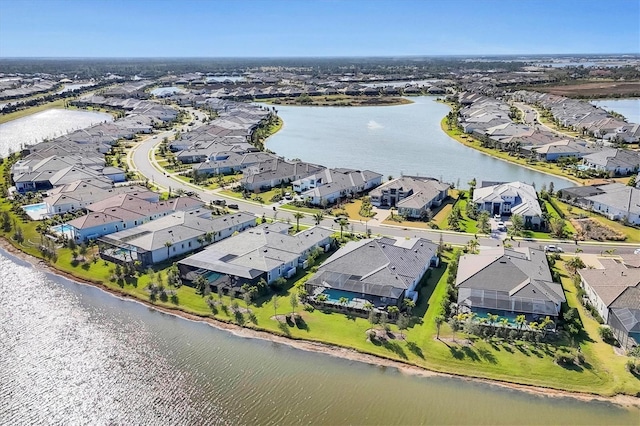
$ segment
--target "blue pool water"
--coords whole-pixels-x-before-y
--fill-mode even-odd
[[[55,232],[60,233],[70,232],[72,229],[73,228],[69,225],[65,224],[60,224],[62,225],[56,225],[51,227],[51,230]]]
[[[36,212],[42,210],[44,210],[46,213],[46,204],[44,203],[40,203],[36,204],[28,205],[21,207],[27,212]]]
[[[211,271],[203,275],[208,281],[210,283],[212,283],[218,280],[221,276],[221,274]]]
[[[322,292],[327,295],[329,301],[331,301],[337,303],[339,302],[340,298],[344,297],[348,299],[350,302],[353,297],[354,297],[353,293],[335,289],[326,289]]]

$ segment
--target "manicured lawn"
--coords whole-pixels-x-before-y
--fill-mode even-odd
[[[298,211],[304,213],[315,214],[319,212],[323,212],[323,209],[319,208],[305,207],[297,207],[290,204],[284,204],[279,207],[279,208],[285,210],[294,211]]]
[[[553,360],[557,347],[553,345],[510,342],[495,338],[486,341],[472,338],[473,344],[468,344],[463,332],[458,332],[454,342],[451,330],[445,323],[441,329],[441,340],[435,340],[436,328],[434,319],[441,311],[441,303],[446,294],[447,264],[451,258],[451,253],[445,253],[441,267],[431,271],[431,276],[421,282],[419,302],[412,312],[415,317],[406,333],[406,340],[392,340],[384,344],[375,344],[367,341],[365,331],[372,327],[366,319],[320,310],[307,311],[297,308],[305,323],[303,329],[274,320],[273,297],[278,303],[277,314],[284,314],[292,310],[289,303],[293,280],[277,294],[268,294],[262,297],[250,308],[255,316],[256,324],[248,323],[248,315],[236,318],[220,308],[214,313],[204,298],[196,293],[195,289],[185,286],[175,289],[179,303],[156,301],[157,305],[178,309],[201,316],[212,316],[223,321],[236,321],[247,326],[296,338],[329,343],[443,372],[550,387],[572,391],[590,392],[607,395],[618,393],[637,394],[640,390],[640,382],[624,370],[625,358],[613,355],[611,348],[602,343],[597,335],[597,325],[585,315],[585,311],[578,306],[587,334],[580,344],[586,359],[586,365],[567,368],[556,365]],[[101,283],[110,288],[149,301],[150,295],[145,289],[150,280],[146,273],[129,282],[111,282],[110,277],[113,264],[99,260],[86,266],[72,264],[70,249],[60,249],[55,267],[84,279]],[[38,243],[40,239],[35,222],[18,220],[27,242],[20,247],[30,254],[39,256]],[[567,292],[568,306],[577,306],[577,300],[566,275],[562,280]],[[312,275],[312,271],[299,271],[294,280],[306,280]],[[3,198],[0,202],[0,211],[9,211],[10,203]],[[235,301],[225,296],[221,303],[228,307]],[[234,300],[243,308],[245,302]],[[396,325],[391,325],[391,330],[397,331]],[[0,232],[6,239],[11,236]],[[319,262],[329,255],[323,254]]]

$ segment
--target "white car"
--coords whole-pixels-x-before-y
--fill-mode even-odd
[[[501,221],[497,223],[497,229],[503,231],[501,230],[506,230],[506,227],[504,222]]]
[[[545,252],[549,252],[554,253],[552,252],[561,253],[563,252],[563,249],[554,245],[548,245],[544,247]]]
[[[634,250],[634,254],[640,254],[640,248],[638,248]]]

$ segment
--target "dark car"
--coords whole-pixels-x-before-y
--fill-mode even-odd
[[[239,206],[236,204],[228,204],[227,207],[231,209],[237,209],[235,210],[239,209]]]

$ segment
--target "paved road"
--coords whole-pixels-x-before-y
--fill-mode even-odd
[[[197,193],[200,198],[207,203],[213,200],[226,199],[229,204],[238,204],[240,210],[249,212],[257,216],[284,221],[289,220],[292,224],[296,223],[293,212],[280,208],[280,205],[263,205],[221,195],[214,190],[206,190],[183,182],[166,175],[154,163],[149,154],[165,137],[173,139],[175,131],[167,131],[149,137],[134,147],[127,158],[130,168],[137,171],[165,191],[169,188],[173,191],[180,189]],[[403,228],[381,224],[377,221],[371,221],[376,224],[368,224],[361,221],[351,220],[348,228],[343,231],[355,232],[364,234],[368,230],[374,235],[384,235],[398,237],[422,237],[438,242],[442,236],[444,242],[456,245],[465,245],[475,236],[468,234],[412,228]],[[538,241],[519,239],[514,241],[506,241],[515,247],[522,246],[541,248],[546,244],[553,244],[562,248],[566,253],[573,253],[578,248],[587,253],[601,254],[606,250],[614,250],[615,254],[632,253],[639,245],[601,243],[593,242],[576,244],[572,241]],[[503,245],[506,234],[497,234],[495,238],[479,237],[480,247],[498,246]],[[340,227],[334,222],[333,218],[325,218],[319,225],[340,232]],[[311,215],[305,214],[304,218],[300,220],[301,224],[314,225],[315,221]],[[184,125],[183,129],[194,128],[199,125],[204,117],[202,113],[198,113],[198,120],[194,121],[194,126]]]

